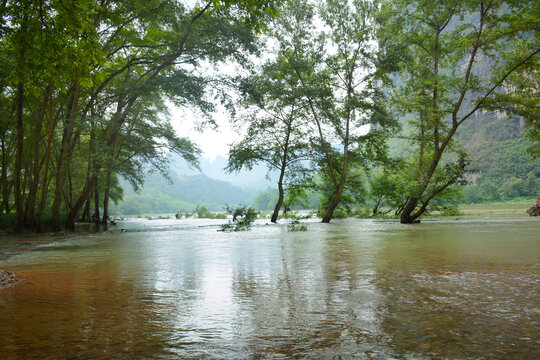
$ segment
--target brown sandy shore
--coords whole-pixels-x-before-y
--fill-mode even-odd
[[[2,270],[0,270],[0,289],[7,287],[16,285],[24,283],[24,280],[17,279],[14,273],[8,271]]]

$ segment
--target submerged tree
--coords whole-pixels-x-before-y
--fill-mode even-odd
[[[313,14],[311,6],[305,2],[299,1],[294,3],[282,21],[282,30],[276,37],[280,44],[280,54],[288,63],[293,72],[301,99],[309,114],[311,122],[315,128],[312,143],[325,160],[323,170],[333,186],[323,212],[323,222],[330,222],[339,203],[348,180],[350,152],[354,149],[357,153],[368,149],[372,150],[381,143],[372,140],[380,137],[381,130],[391,122],[384,112],[383,96],[377,83],[377,51],[374,41],[374,24],[372,20],[377,10],[376,4],[366,1],[353,1],[351,4],[339,1],[328,1],[319,8],[320,17],[326,26],[323,34],[317,34],[312,24]],[[342,150],[337,152],[333,149],[337,143]],[[370,127],[370,134],[366,134]]]
[[[305,110],[302,105],[289,64],[279,57],[274,61],[267,62],[262,68],[259,74],[253,74],[244,85],[244,103],[248,105],[247,109],[252,115],[240,119],[249,124],[246,136],[239,142],[230,147],[227,171],[240,171],[243,167],[251,169],[254,164],[261,162],[267,164],[269,171],[278,171],[278,197],[270,222],[276,222],[285,197],[285,187],[298,185],[307,172],[306,162],[310,159],[309,139],[305,135],[308,129],[305,119]]]
[[[451,186],[462,181],[469,162],[465,153],[452,141],[460,125],[489,104],[489,99],[493,99],[509,77],[516,76],[538,59],[540,48],[537,38],[538,17],[530,14],[538,13],[538,1],[470,1],[452,0],[435,2],[429,1],[385,1],[379,18],[384,25],[379,37],[380,45],[391,54],[401,53],[401,67],[391,89],[396,106],[402,114],[412,116],[414,130],[410,138],[418,145],[418,152],[413,161],[416,165],[409,178],[411,188],[401,215],[401,223],[414,223],[425,211],[432,200]],[[486,70],[485,62],[488,58],[492,69]]]

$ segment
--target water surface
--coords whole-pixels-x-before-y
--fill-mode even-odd
[[[351,220],[336,221],[330,224],[310,223],[307,232],[288,233],[285,225],[267,225],[260,220],[250,232],[224,233],[215,231],[222,220],[165,220],[129,222],[117,225],[133,231],[68,237],[0,241],[0,268],[15,272],[27,284],[0,290],[0,352],[2,358],[187,358],[405,358],[540,358],[540,220],[523,216],[508,218],[474,218],[466,220],[439,220],[406,227],[393,221]]]

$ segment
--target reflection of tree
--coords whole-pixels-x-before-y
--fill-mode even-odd
[[[332,328],[335,346],[339,346],[341,352],[355,354],[359,353],[368,357],[377,352],[377,345],[381,340],[381,336],[377,311],[380,299],[380,295],[372,280],[374,269],[373,239],[369,233],[359,237],[358,229],[344,223],[337,233],[328,236],[323,240],[324,268],[326,287],[325,301],[328,315],[325,320]],[[379,355],[384,354],[379,351]]]
[[[252,340],[248,346],[254,357],[268,355],[330,357],[337,352],[342,355],[367,354],[373,351],[379,341],[379,321],[375,315],[380,296],[372,283],[373,266],[374,260],[363,251],[370,248],[356,238],[357,233],[340,226],[337,234],[334,228],[319,228],[316,233],[288,235],[281,238],[278,249],[265,247],[254,253],[248,250],[235,270],[233,278],[233,294],[242,307],[239,311],[240,316],[249,318],[243,322],[249,324]]]

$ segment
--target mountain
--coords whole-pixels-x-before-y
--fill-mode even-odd
[[[469,178],[470,182],[464,189],[468,202],[474,202],[510,200],[521,197],[536,198],[540,193],[540,158],[531,161],[527,151],[532,142],[523,136],[524,120],[520,118],[510,117],[503,113],[497,112],[495,113],[479,113],[464,123],[457,135],[457,139],[470,154],[473,161],[471,168],[472,172]]]
[[[193,211],[197,205],[204,205],[211,211],[222,211],[225,205],[250,204],[260,191],[255,189],[240,188],[228,182],[209,178],[206,174],[188,175],[179,175],[171,170],[170,174],[171,182],[159,174],[152,174],[147,176],[143,187],[137,194],[125,183],[123,200],[111,208],[111,213],[127,215],[143,214],[174,213],[181,211]]]
[[[244,188],[260,190],[261,191],[265,190],[270,186],[274,186],[277,177],[274,173],[270,173],[270,181],[267,177],[268,169],[264,164],[255,165],[252,170],[243,170],[238,173],[227,174],[224,169],[227,164],[227,159],[218,155],[213,162],[201,156],[199,159],[201,171],[189,167],[186,161],[178,155],[172,154],[170,160],[170,165],[171,171],[181,175],[194,176],[202,173],[208,177],[214,179],[229,182],[234,185]]]

